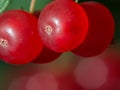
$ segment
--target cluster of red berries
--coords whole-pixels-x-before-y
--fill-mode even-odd
[[[14,64],[25,64],[31,62],[44,63],[49,62],[57,58],[64,52],[71,51],[75,54],[84,57],[88,57],[95,56],[99,54],[105,50],[109,45],[110,44],[114,34],[114,20],[112,15],[110,11],[103,5],[97,2],[90,1],[88,2],[83,2],[79,4],[71,0],[56,0],[54,1],[53,1],[44,8],[41,12],[39,16],[39,20],[33,15],[21,10],[13,10],[5,12],[4,13],[0,15],[0,58],[7,63]]]

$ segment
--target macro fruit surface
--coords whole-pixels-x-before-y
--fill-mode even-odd
[[[114,35],[115,27],[114,19],[112,15],[112,14],[108,8],[102,4],[98,2],[90,1],[83,2],[79,4],[84,8],[84,9],[88,17],[88,33],[85,39],[81,45],[80,45],[72,51],[74,54],[84,57],[90,57],[95,56],[103,52],[110,44],[112,40]]]
[[[24,64],[30,62],[41,52],[43,45],[41,41],[40,37],[38,33],[37,24],[37,19],[35,17],[28,13],[24,11],[20,10],[10,10],[12,11],[8,11],[0,15],[0,58],[4,61],[8,63],[15,64]]]
[[[74,48],[78,46],[78,45],[82,43],[87,33],[88,27],[88,21],[86,13],[84,11],[81,6],[73,1],[54,1],[50,3],[42,10],[40,15],[38,24],[39,30],[40,35],[45,46],[52,50],[56,52],[64,52],[69,51]]]

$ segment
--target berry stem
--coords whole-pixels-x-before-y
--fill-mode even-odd
[[[75,0],[75,1],[77,4],[79,0]]]
[[[36,1],[37,0],[31,0],[29,11],[31,14],[34,13],[34,9]]]

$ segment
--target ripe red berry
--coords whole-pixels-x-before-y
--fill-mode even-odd
[[[41,63],[48,63],[53,61],[58,58],[61,54],[62,53],[57,53],[45,47],[44,47],[41,53],[40,54],[33,62],[36,63],[40,64]]]
[[[109,45],[110,44],[114,34],[114,20],[112,15],[108,8],[107,8],[103,5],[97,2],[94,2],[90,1],[88,2],[84,2],[80,4],[84,9],[85,10],[88,17],[88,27],[89,25],[88,29],[88,33],[83,43],[77,47],[77,48],[72,51],[74,54],[85,57],[89,57],[97,55],[104,51]]]
[[[61,54],[62,53],[58,53],[51,50],[44,46],[44,48],[43,48],[41,53],[37,56],[33,62],[34,63],[40,64],[44,63],[48,63],[53,61],[58,58]],[[38,19],[41,11],[35,11],[33,15]]]
[[[4,61],[11,64],[24,64],[30,62],[41,52],[43,45],[41,41],[40,36],[39,37],[37,26],[38,26],[37,19],[32,15],[24,11],[20,10],[11,10],[13,11],[8,11],[0,15],[0,58]]]
[[[81,6],[76,3],[72,1],[61,1],[57,0],[59,1],[54,1],[46,6],[42,11],[39,18],[39,22],[38,26],[39,28],[39,32],[45,46],[54,51],[59,52],[65,52],[75,48],[76,47],[83,42],[84,39],[87,33],[88,27],[88,21],[87,16],[84,11],[81,7]]]

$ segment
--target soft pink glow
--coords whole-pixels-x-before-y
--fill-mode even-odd
[[[79,85],[83,87],[83,88],[90,89],[96,89],[100,87],[106,83],[107,79],[108,72],[108,68],[104,62],[98,58],[91,58],[84,60],[80,62],[79,63],[77,67],[76,68],[75,73],[75,77]]]
[[[27,89],[25,90],[58,90],[57,87],[58,89],[57,84],[57,82],[55,78],[52,74],[44,72],[40,72],[40,73],[31,77],[28,82],[26,87]]]

